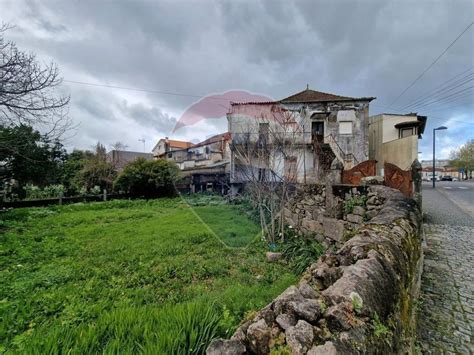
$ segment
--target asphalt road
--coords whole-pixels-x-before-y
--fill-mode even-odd
[[[459,182],[441,181],[436,183],[436,188],[433,190],[431,182],[424,182],[422,186],[423,204],[423,208],[427,223],[469,226],[474,227],[474,181],[464,182]]]

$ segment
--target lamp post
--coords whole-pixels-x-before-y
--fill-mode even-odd
[[[435,187],[435,183],[436,179],[435,174],[435,132],[438,130],[445,130],[448,128],[445,126],[441,126],[437,128],[434,128],[433,131],[433,155],[432,180],[432,185],[434,189]]]

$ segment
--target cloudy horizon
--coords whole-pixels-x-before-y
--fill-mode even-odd
[[[226,130],[227,124],[225,117],[200,121],[172,132],[176,122],[186,110],[203,96],[225,93],[234,89],[280,99],[305,89],[307,84],[312,89],[352,97],[372,96],[377,97],[370,105],[370,114],[416,112],[429,118],[423,138],[420,142],[421,159],[431,159],[432,129],[445,124],[449,129],[437,135],[437,158],[447,158],[450,152],[474,137],[472,77],[474,61],[473,49],[474,25],[412,86],[401,97],[397,98],[447,47],[473,21],[474,5],[471,1],[449,1],[389,2],[369,1],[269,2],[177,1],[173,2],[129,1],[64,1],[0,0],[0,21],[15,26],[6,33],[6,38],[15,41],[21,50],[36,53],[40,61],[57,63],[64,81],[62,90],[71,95],[70,114],[78,129],[65,142],[68,148],[88,149],[98,141],[110,149],[112,144],[119,141],[127,145],[129,150],[143,151],[143,139],[148,152],[164,136],[192,141],[201,140]],[[440,89],[433,98],[418,102],[418,98],[430,95]]]

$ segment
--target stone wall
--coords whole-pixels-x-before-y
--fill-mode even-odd
[[[291,286],[262,310],[252,319],[243,323],[229,340],[214,340],[206,351],[208,355],[223,354],[267,354],[271,352],[278,354],[314,354],[395,353],[411,352],[415,329],[413,304],[418,291],[422,260],[421,237],[421,214],[415,201],[404,197],[399,191],[382,186],[372,186],[371,189],[378,202],[382,203],[376,216],[359,228],[356,234],[335,252],[328,252],[305,271],[298,285]]]
[[[290,202],[284,210],[285,220],[287,224],[304,234],[313,234],[316,239],[327,246],[332,245],[340,246],[346,241],[347,237],[351,235],[365,222],[375,217],[380,209],[383,199],[372,186],[352,187],[341,185],[337,188],[344,188],[334,193],[334,187],[330,185],[307,184],[298,186],[295,194]],[[366,202],[363,206],[356,206],[350,211],[345,210],[344,205],[353,199],[356,199],[364,197]]]

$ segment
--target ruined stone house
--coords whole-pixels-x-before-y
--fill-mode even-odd
[[[348,169],[369,158],[369,138],[368,124],[369,104],[375,97],[347,97],[316,91],[307,89],[278,101],[233,103],[227,117],[232,141],[230,182],[235,186],[243,185],[248,178],[249,170],[265,178],[275,181],[289,178],[294,179],[296,183],[323,183],[331,165],[336,159],[344,168]],[[243,159],[239,151],[252,144],[263,145],[269,149],[268,159],[259,160]],[[272,132],[283,132],[288,137],[277,143]],[[291,153],[282,153],[281,145],[291,140]]]

